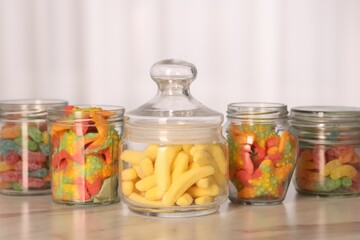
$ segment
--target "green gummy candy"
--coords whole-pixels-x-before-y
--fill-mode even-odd
[[[104,164],[100,158],[96,156],[89,155],[86,159],[86,168],[85,172],[86,178],[90,177],[97,174],[104,166]]]
[[[15,182],[15,184],[14,182],[12,186],[14,190],[18,191],[22,191],[22,188],[19,182]]]
[[[332,191],[340,187],[341,185],[341,180],[339,179],[336,180],[332,179],[328,179],[326,180],[325,181],[325,182],[323,186],[323,190],[327,192]]]
[[[31,138],[31,139],[37,143],[40,143],[42,140],[42,135],[41,131],[37,128],[32,126],[29,126],[28,130],[28,134]]]
[[[117,174],[105,179],[103,182],[103,184],[98,194],[94,196],[94,202],[104,202],[113,201],[118,199],[118,176]]]
[[[36,151],[38,148],[38,144],[35,142],[31,140],[28,140],[28,149],[31,151]]]
[[[343,187],[350,187],[352,184],[352,180],[348,177],[343,177],[342,179],[341,177],[341,182]]]
[[[28,142],[28,149],[31,151],[36,151],[38,148],[38,144],[35,142],[29,139],[27,140]],[[19,137],[14,140],[14,141],[18,146],[22,146],[23,140],[22,142],[22,137]]]

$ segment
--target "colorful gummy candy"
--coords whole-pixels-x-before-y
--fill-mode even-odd
[[[258,123],[251,125],[246,123],[240,124],[231,123],[227,133],[229,148],[229,178],[232,185],[230,188],[230,200],[235,202],[252,203],[261,203],[281,201],[285,196],[287,189],[295,164],[296,159],[297,143],[296,139],[288,130],[276,131],[274,124],[262,124]]]
[[[52,191],[54,201],[72,204],[75,203],[83,204],[104,203],[111,203],[119,200],[118,193],[118,163],[120,137],[118,128],[113,123],[109,123],[109,119],[114,113],[109,110],[105,110],[95,107],[80,108],[68,105],[65,109],[66,115],[61,119],[51,124],[52,163]]]
[[[22,123],[14,121],[5,123],[1,126],[0,135],[0,190],[4,191],[9,194],[13,193],[15,194],[23,192],[31,193],[40,193],[41,190],[50,189],[49,166],[49,137],[47,131],[47,125],[44,123],[31,122],[31,121]]]
[[[298,165],[295,172],[295,182],[297,190],[301,192],[323,195],[344,195],[358,193],[360,192],[360,159],[355,147],[353,146],[315,146],[312,148],[300,148],[298,160]]]

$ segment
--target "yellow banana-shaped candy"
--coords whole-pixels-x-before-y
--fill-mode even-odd
[[[191,169],[180,175],[171,185],[168,190],[164,195],[162,201],[165,205],[173,205],[186,191],[188,189],[199,180],[202,178],[204,178],[214,174],[214,168],[211,166],[206,166],[202,167]]]

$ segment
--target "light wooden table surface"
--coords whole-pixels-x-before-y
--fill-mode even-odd
[[[250,206],[234,205],[228,201],[223,204],[218,213],[200,217],[186,218],[163,218],[143,216],[130,212],[124,204],[120,203],[106,206],[88,207],[71,207],[53,203],[50,196],[17,197],[0,195],[0,240],[15,239],[80,239],[120,239],[124,240],[149,239],[200,239],[204,240],[213,239],[273,239],[277,240],[284,239],[360,239],[360,197],[344,198],[324,198],[304,196],[300,195],[291,187],[283,204],[272,206]]]

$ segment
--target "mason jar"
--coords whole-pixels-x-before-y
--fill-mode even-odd
[[[297,140],[288,121],[288,113],[286,105],[278,103],[254,102],[240,102],[236,103],[229,103],[227,111],[227,121],[224,128],[228,143],[229,165],[229,189],[230,187],[229,199],[234,203],[249,205],[261,205],[278,204],[282,202],[285,198],[296,162],[297,144]]]
[[[334,196],[354,196],[359,195],[360,191],[360,133],[360,108],[340,106],[304,106],[292,108],[290,113],[291,123],[299,140],[299,144],[300,150],[298,156],[298,164],[295,173],[294,184],[296,189],[299,193],[331,197]]]
[[[72,205],[95,205],[115,203],[120,200],[118,192],[119,172],[119,158],[121,145],[124,132],[123,125],[123,120],[124,108],[116,106],[67,106],[64,108],[51,108],[48,115],[49,129],[51,139],[50,144],[51,167],[52,177],[52,197],[54,202]]]
[[[68,104],[65,100],[45,99],[19,99],[17,100],[8,100],[0,101],[0,193],[10,195],[31,195],[50,194],[51,190],[50,185],[49,156],[49,138],[46,119],[47,115],[47,111],[48,107],[65,106]]]
[[[151,69],[151,76],[158,86],[157,95],[145,104],[125,114],[126,138],[124,149],[121,155],[122,165],[121,177],[122,201],[134,212],[146,215],[165,217],[182,217],[197,216],[216,212],[228,196],[226,142],[221,131],[221,125],[223,121],[223,115],[203,105],[191,96],[189,86],[196,77],[197,71],[193,64],[179,60],[170,59],[155,63]]]

